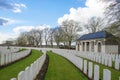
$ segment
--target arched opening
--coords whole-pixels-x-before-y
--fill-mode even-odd
[[[85,43],[87,44],[86,47],[88,52],[89,50],[89,42]]]
[[[99,41],[98,46],[98,52],[101,52],[101,43]]]

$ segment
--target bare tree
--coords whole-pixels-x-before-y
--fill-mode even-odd
[[[34,46],[34,38],[31,34],[31,30],[30,32],[26,32],[27,45],[28,46]]]
[[[55,31],[53,27],[51,30],[50,28],[50,32],[49,36],[50,36],[49,40],[51,47],[53,47],[54,39],[54,33]]]
[[[104,30],[106,30],[116,36],[118,36],[113,39],[116,40],[118,42],[119,48],[120,49],[120,0],[116,0],[116,2],[112,3],[108,8],[107,6],[105,13],[106,17],[108,20],[108,27]],[[120,50],[119,50],[119,51],[120,51]]]
[[[86,23],[84,27],[90,32],[88,33],[92,33],[103,30],[105,26],[104,25],[104,19],[98,17],[94,17],[94,18],[89,19],[87,25]]]
[[[58,48],[61,41],[62,43],[64,38],[63,36],[63,32],[61,27],[57,27],[53,30],[55,30],[53,36],[54,34],[54,39],[57,45]]]
[[[71,46],[71,44],[75,37],[76,37],[77,33],[78,32],[82,31],[82,29],[79,24],[80,23],[73,21],[75,20],[65,20],[67,21],[63,21],[61,26],[62,30],[63,34],[64,33],[63,37],[64,35],[64,41],[68,41],[67,42],[69,46],[70,48]]]
[[[113,3],[108,7],[107,8],[105,12],[106,16],[106,17],[108,20],[108,26],[106,30],[110,32],[118,37],[120,37],[120,1],[119,0],[115,0],[117,1]]]
[[[17,41],[17,45],[22,46],[26,46],[27,44],[26,32],[22,33],[21,33],[19,37],[18,36],[16,43]]]
[[[28,31],[30,32],[25,32],[21,33],[17,39],[18,46],[19,45],[30,46],[34,46],[39,47],[37,46],[42,45],[42,32],[44,31],[40,30],[32,29],[34,30]]]
[[[34,46],[38,47],[40,45],[41,47],[42,43],[42,32],[44,31],[40,30],[33,29],[33,31],[32,29],[29,33],[28,31],[27,38],[29,42],[29,44],[33,44],[31,45]]]
[[[45,28],[43,31],[43,37],[46,44],[46,48],[48,46],[48,42],[50,38],[50,28]]]
[[[40,45],[41,46],[42,46],[42,42],[43,42],[42,38],[43,34],[43,30],[37,30],[38,36],[37,42],[38,41]]]

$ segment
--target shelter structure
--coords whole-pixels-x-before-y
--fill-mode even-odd
[[[101,53],[114,54],[118,54],[118,44],[116,40],[115,41],[115,36],[114,36],[111,34],[105,31],[100,31],[98,32],[86,34],[82,36],[77,40],[76,45],[76,50],[82,52],[88,52]]]

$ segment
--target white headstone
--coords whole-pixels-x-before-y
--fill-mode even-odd
[[[81,57],[80,64],[80,69],[83,70],[83,59]]]
[[[92,79],[92,78],[93,74],[92,76],[93,68],[93,63],[91,62],[89,62],[88,73],[89,78]]]
[[[4,64],[5,60],[4,62],[5,57],[3,53],[1,55],[1,65],[5,65]]]
[[[12,57],[12,56],[10,52],[9,54],[9,61],[11,64],[12,59],[11,61]]]
[[[99,61],[97,62],[101,63],[101,57],[99,55],[98,59],[99,57]]]
[[[112,59],[113,58],[109,57],[108,64],[109,67],[112,67]]]
[[[108,62],[108,60],[106,56],[105,63],[104,65],[107,66]]]
[[[111,71],[107,69],[104,69],[103,72],[103,80],[111,80]]]
[[[12,78],[11,80],[18,80],[16,78]]]
[[[104,59],[102,55],[102,64],[104,64]]]
[[[30,80],[34,79],[33,78],[33,67],[34,69],[33,64],[31,64],[30,69]]]
[[[94,80],[99,80],[99,66],[98,65],[94,65]]]
[[[87,60],[84,60],[84,73],[87,74]]]
[[[117,58],[115,61],[115,69],[119,70],[119,60]]]
[[[29,67],[26,67],[25,72],[25,80],[30,80],[28,79],[29,77]]]
[[[25,80],[24,75],[24,71],[21,71],[18,75],[18,80]]]
[[[9,61],[9,57],[8,54],[9,53],[5,54],[5,62],[7,65]]]

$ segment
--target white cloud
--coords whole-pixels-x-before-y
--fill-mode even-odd
[[[0,17],[0,26],[3,26],[12,24],[16,22],[17,21],[7,18]]]
[[[17,34],[18,34],[22,31],[27,31],[27,32],[33,29],[35,29],[42,30],[46,28],[50,28],[50,26],[45,24],[44,25],[36,26],[19,26],[14,28],[13,31]]]
[[[103,17],[104,16],[103,13],[105,9],[110,3],[111,2],[107,3],[109,2],[104,2],[101,0],[87,0],[85,4],[86,7],[80,7],[76,9],[74,8],[70,8],[70,13],[69,14],[65,14],[64,16],[59,18],[58,20],[58,24],[61,25],[63,21],[68,20],[66,19],[71,20],[71,19],[82,23],[88,22],[87,21],[88,19],[94,17]]]
[[[52,26],[44,24],[39,26],[38,26],[33,29],[37,29],[42,30],[46,28],[50,28]]]
[[[27,8],[25,4],[14,4],[13,12],[18,13],[22,12],[21,11],[22,6],[23,8]]]
[[[33,29],[35,27],[33,26],[19,26],[15,28],[12,30],[16,33],[20,33],[22,31],[29,31]]]
[[[86,0],[85,7],[78,7],[77,9],[73,8],[70,8],[69,13],[70,14],[66,14],[62,17],[58,18],[58,24],[61,25],[62,25],[62,22],[66,20],[74,20],[78,22],[80,22],[81,26],[83,29],[84,30],[78,33],[78,34],[82,35],[88,33],[88,30],[85,29],[83,25],[89,22],[87,21],[91,18],[95,17],[99,17],[103,18],[104,16],[104,12],[106,7],[107,7],[111,4],[115,3],[115,0]]]
[[[6,10],[10,10],[16,13],[20,13],[22,8],[27,8],[25,4],[22,4],[14,3],[9,0],[0,0],[0,9]]]

